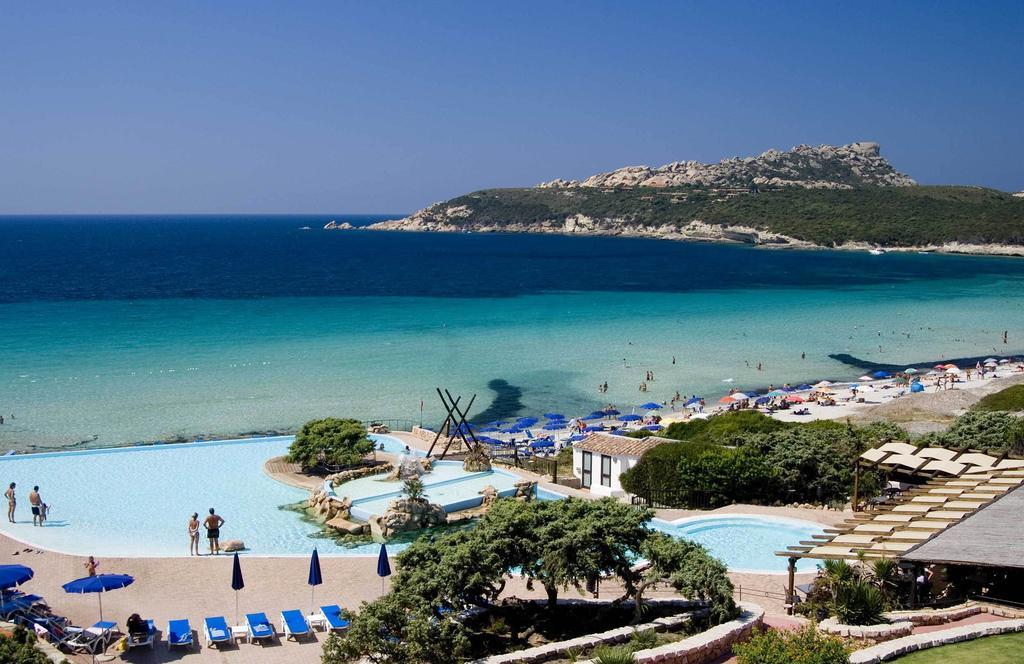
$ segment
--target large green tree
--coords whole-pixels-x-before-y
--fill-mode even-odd
[[[357,464],[369,453],[373,450],[373,443],[369,438],[365,429],[359,421],[352,419],[326,418],[305,423],[290,446],[287,458],[289,462],[300,464],[305,470],[324,465],[345,466]]]

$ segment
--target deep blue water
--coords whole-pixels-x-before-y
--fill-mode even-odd
[[[639,239],[514,235],[397,233],[322,231],[323,223],[333,218],[361,224],[394,216],[312,215],[308,216],[130,217],[0,217],[0,302],[174,298],[241,298],[319,296],[507,297],[565,291],[674,292],[760,288],[834,288],[923,280],[1024,274],[1024,259],[905,254],[876,257],[863,252],[777,251],[725,245],[681,243]]]

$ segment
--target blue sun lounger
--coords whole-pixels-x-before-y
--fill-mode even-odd
[[[220,615],[215,617],[206,617],[204,621],[207,647],[218,644],[231,642],[231,632],[227,625],[226,620]]]
[[[299,636],[308,636],[310,632],[310,628],[308,623],[300,610],[287,610],[282,612],[282,616],[283,630],[286,638],[295,638],[297,641]]]
[[[188,619],[169,620],[166,636],[169,651],[172,646],[182,646],[190,648],[193,646],[193,637],[191,625]]]
[[[337,605],[326,605],[320,607],[323,620],[330,630],[336,630],[341,631],[348,629],[349,623],[343,616],[341,608]]]
[[[272,625],[263,612],[246,614],[246,621],[249,633],[250,641],[260,641],[266,639],[273,639],[276,634]]]

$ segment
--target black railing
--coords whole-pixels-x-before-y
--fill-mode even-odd
[[[373,426],[384,426],[393,431],[411,431],[414,426],[419,426],[418,422],[414,420],[399,418],[376,418],[372,419],[366,419],[361,421],[364,427],[369,428]]]
[[[555,457],[545,457],[527,456],[520,454],[514,448],[508,451],[499,449],[490,451],[491,461],[498,463],[512,466],[542,475],[549,475],[553,483],[558,483],[558,463]]]
[[[652,491],[641,495],[631,495],[631,505],[640,508],[652,508],[705,510],[714,508],[712,493],[705,491],[679,489],[681,490],[674,490]]]

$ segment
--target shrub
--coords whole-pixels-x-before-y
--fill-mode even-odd
[[[353,419],[328,418],[306,422],[290,445],[287,458],[288,462],[300,464],[305,470],[324,465],[345,466],[357,464],[369,453],[373,450],[373,444],[361,423]]]
[[[626,647],[620,646],[599,646],[592,652],[592,660],[597,664],[629,664],[636,661],[632,650]]]
[[[864,578],[857,578],[837,588],[834,609],[835,616],[842,624],[851,625],[873,625],[888,622],[883,615],[886,608],[886,599],[881,590]]]
[[[730,445],[738,434],[765,433],[787,428],[795,425],[779,421],[754,410],[741,411],[728,412],[708,418],[672,423],[659,434],[663,437],[696,443]]]
[[[849,664],[849,650],[841,639],[817,631],[812,623],[796,632],[782,632],[770,629],[754,635],[750,641],[744,644],[735,644],[734,649],[739,664]]]
[[[412,477],[404,480],[402,492],[405,497],[414,501],[421,499],[425,493],[425,487],[422,481],[416,477]]]
[[[1006,453],[1019,455],[1024,453],[1024,419],[1005,412],[972,411],[958,417],[946,432],[928,434],[920,438],[918,444],[924,446],[935,445],[960,450],[973,449],[996,455]]]
[[[14,629],[9,636],[0,634],[0,662],[7,664],[50,664],[50,658],[35,646],[36,636],[20,626]]]
[[[1015,385],[984,397],[972,407],[972,410],[979,411],[998,411],[1017,412],[1024,411],[1024,385]]]

